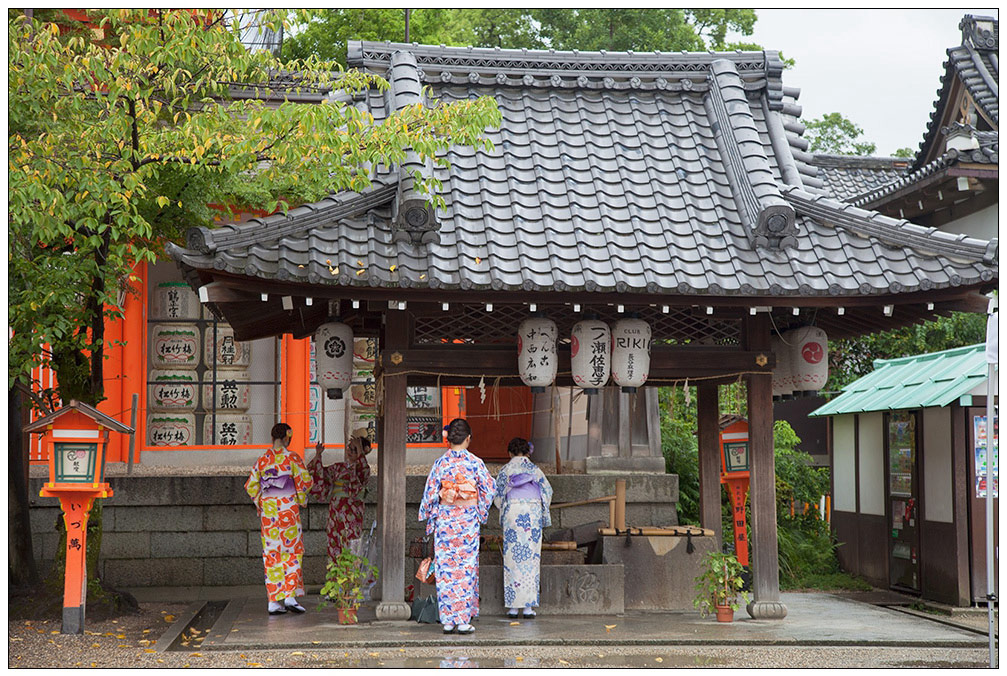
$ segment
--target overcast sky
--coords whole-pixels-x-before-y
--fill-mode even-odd
[[[801,88],[802,119],[806,121],[830,112],[839,112],[864,129],[862,140],[876,142],[878,155],[888,155],[902,147],[910,147],[915,153],[921,141],[939,89],[947,49],[960,44],[961,35],[958,24],[965,14],[999,17],[997,9],[916,9],[836,10],[759,9],[753,36],[728,36],[729,40],[752,41],[767,49],[776,49],[796,61],[796,66],[783,72],[784,85]]]

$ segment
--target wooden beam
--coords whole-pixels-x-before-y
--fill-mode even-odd
[[[424,371],[472,376],[517,376],[517,364],[516,347],[509,345],[498,346],[462,344],[446,344],[442,346],[425,346],[394,350],[402,357],[399,364],[391,364],[390,353],[381,355],[381,367],[386,374],[406,373]],[[650,377],[655,380],[672,380],[710,376],[726,376],[751,371],[771,374],[776,359],[770,350],[746,351],[729,348],[703,347],[671,347],[657,346],[652,349]],[[557,378],[559,384],[565,386],[572,384],[570,377],[570,346],[560,346],[558,352],[558,371],[564,375]],[[760,365],[761,358],[765,358],[765,363]]]
[[[721,471],[719,436],[719,387],[703,380],[697,387],[697,410],[701,527],[714,530],[717,540],[718,552],[723,540],[720,475]]]
[[[754,619],[784,619],[787,610],[780,600],[778,546],[777,535],[773,427],[772,376],[759,374],[748,376],[749,450],[751,460],[750,491],[752,526],[753,599],[746,608]],[[768,315],[760,314],[746,320],[744,329],[745,345],[749,350],[770,349],[770,327]]]

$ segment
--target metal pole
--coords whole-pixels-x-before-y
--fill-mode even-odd
[[[134,430],[130,433],[129,441],[127,474],[131,474],[133,469],[134,459],[135,437],[136,423],[138,403],[138,393],[132,393],[130,427]]]
[[[994,605],[997,601],[995,585],[994,514],[994,490],[996,478],[993,472],[993,468],[996,462],[997,445],[994,441],[995,435],[995,407],[994,403],[996,379],[996,352],[998,348],[996,299],[991,298],[988,308],[987,347],[988,377],[987,382],[986,419],[986,563],[989,651],[990,668],[995,669],[997,665],[994,626]]]
[[[411,9],[405,9],[405,37],[404,42],[409,43],[410,39],[410,19]]]

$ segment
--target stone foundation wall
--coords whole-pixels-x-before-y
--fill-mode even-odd
[[[111,477],[114,496],[103,501],[104,524],[99,575],[108,583],[120,587],[250,585],[263,582],[260,535],[255,510],[244,490],[245,475],[235,476]],[[634,526],[678,525],[676,506],[678,495],[677,475],[629,475],[627,487],[627,524]],[[58,542],[56,523],[60,515],[57,499],[37,497],[44,481],[32,478],[29,489],[34,553],[41,572],[50,569]],[[305,548],[304,569],[306,585],[321,585],[325,568],[327,504],[311,502],[302,514]],[[614,494],[615,476],[553,475],[548,477],[554,489],[554,504]],[[588,522],[608,519],[608,506],[602,503],[552,511],[553,528],[567,528]],[[425,533],[416,516],[426,477],[407,476],[407,543]],[[365,499],[365,531],[376,517],[377,478],[372,476]],[[493,507],[483,533],[500,534],[498,511]],[[410,577],[414,572],[409,564],[405,574]]]

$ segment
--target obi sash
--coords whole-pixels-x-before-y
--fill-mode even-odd
[[[508,499],[528,499],[541,500],[541,490],[537,481],[531,473],[521,473],[513,474],[508,477],[508,484],[506,492]]]
[[[478,503],[478,492],[475,485],[470,480],[455,481],[448,479],[442,479],[439,494],[441,504],[462,507],[476,506]]]
[[[294,495],[296,491],[293,477],[289,474],[280,474],[275,468],[271,468],[262,473],[260,480],[260,485],[263,497],[277,497]]]

